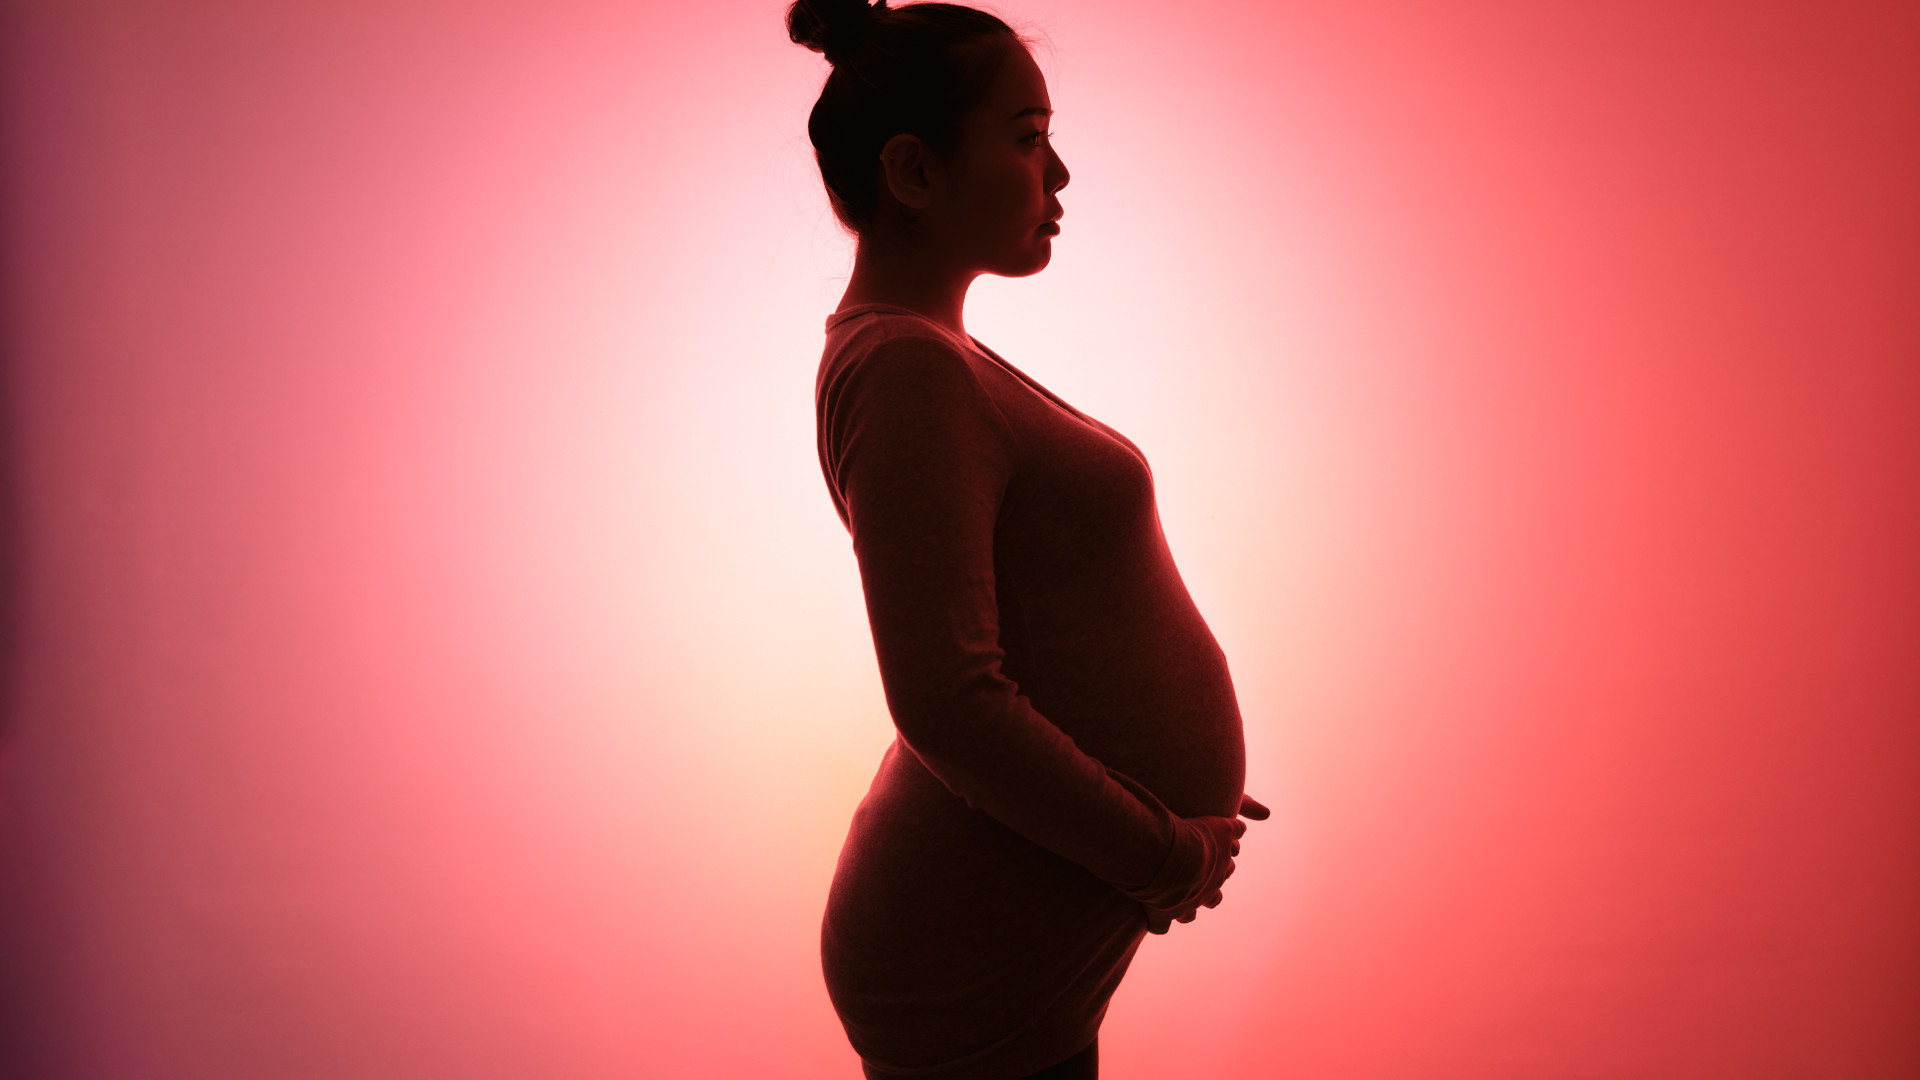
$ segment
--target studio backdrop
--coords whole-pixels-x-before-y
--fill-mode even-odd
[[[0,1075],[34,1080],[853,1079],[859,1072],[819,975],[819,920],[845,827],[891,738],[854,562],[814,456],[813,376],[853,250],[827,208],[804,129],[826,65],[785,38],[780,3],[15,0],[5,6],[3,202],[5,715],[0,740]],[[1230,662],[1246,720],[1250,793],[1275,812],[1252,827],[1223,905],[1144,943],[1101,1032],[1110,1080],[1534,1080],[1542,1077],[1904,1080],[1920,1073],[1920,7],[1860,0],[1360,0],[1192,5],[1121,0],[995,0],[1036,43],[1071,179],[1049,269],[976,284],[967,329],[1148,454],[1168,542]]]

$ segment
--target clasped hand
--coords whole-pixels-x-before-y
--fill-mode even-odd
[[[1147,906],[1149,933],[1166,934],[1172,922],[1191,923],[1201,907],[1214,908],[1223,901],[1223,883],[1234,871],[1233,856],[1239,855],[1239,840],[1248,827],[1239,817],[1255,820],[1266,820],[1270,815],[1270,809],[1243,793],[1237,817],[1203,816],[1181,819],[1181,823],[1198,831],[1201,840],[1210,852],[1204,884],[1192,895],[1199,898],[1180,907],[1165,909]]]

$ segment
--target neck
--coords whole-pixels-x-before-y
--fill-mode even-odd
[[[853,270],[839,310],[863,303],[882,303],[905,308],[930,318],[963,338],[967,337],[962,318],[966,293],[975,274],[940,265],[928,259],[925,253],[903,244],[862,238],[857,247]]]

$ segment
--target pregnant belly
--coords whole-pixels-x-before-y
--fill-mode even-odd
[[[1143,696],[1105,708],[1058,707],[1049,715],[1044,704],[1035,704],[1092,757],[1140,782],[1180,816],[1232,816],[1237,812],[1245,780],[1245,752],[1241,720],[1229,686],[1223,694],[1217,687],[1193,686],[1181,695]]]
[[[1023,686],[1036,710],[1066,732],[1084,752],[1143,784],[1177,814],[1231,816],[1237,811],[1245,780],[1245,754],[1242,721],[1226,659],[1196,615],[1183,625],[1168,620],[1119,640],[1075,641],[1035,656],[1029,682]]]

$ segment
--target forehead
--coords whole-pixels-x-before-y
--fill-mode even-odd
[[[1021,110],[1037,107],[1050,109],[1051,105],[1044,76],[1026,48],[1018,43],[1009,44],[983,104],[987,106],[984,119],[994,123],[1006,122]]]

